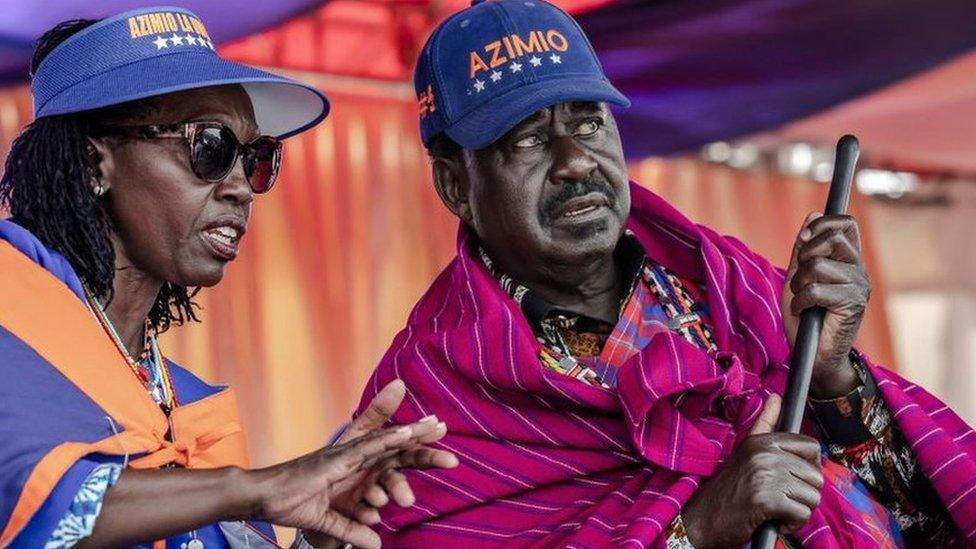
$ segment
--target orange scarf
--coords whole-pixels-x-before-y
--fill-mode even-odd
[[[94,453],[118,456],[138,456],[127,462],[130,468],[152,469],[173,462],[188,468],[212,468],[224,466],[247,467],[246,450],[234,392],[229,389],[174,409],[169,420],[147,393],[109,337],[85,305],[59,280],[8,243],[0,239],[0,324],[34,350],[95,402],[119,426],[118,433],[93,443],[67,441],[55,447],[37,463],[23,487],[12,514],[0,533],[0,547],[10,543],[42,505],[61,477],[79,458]],[[165,440],[166,431],[171,431],[172,441]]]

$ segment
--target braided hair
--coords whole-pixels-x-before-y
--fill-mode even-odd
[[[29,124],[12,144],[0,183],[0,206],[5,206],[17,223],[31,232],[46,246],[62,254],[96,298],[104,302],[111,302],[115,265],[115,253],[109,238],[112,224],[100,206],[92,188],[95,174],[89,137],[103,120],[127,120],[154,107],[150,99],[92,111],[43,117]],[[200,290],[166,282],[162,286],[148,315],[151,325],[159,332],[189,320],[198,321],[192,297]],[[30,65],[32,77],[45,57],[57,46],[74,34],[94,24],[98,20],[71,20],[60,23],[40,37],[35,46]]]

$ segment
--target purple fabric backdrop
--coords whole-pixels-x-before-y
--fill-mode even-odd
[[[768,129],[827,108],[909,76],[976,47],[976,11],[971,0],[942,0],[938,3],[907,0],[619,0],[578,16],[614,82],[635,104],[618,115],[626,152],[630,158],[688,150],[709,142]],[[60,0],[56,3],[27,0],[0,0],[0,83],[26,80],[26,63],[33,39],[57,21],[79,17],[99,17],[132,7],[152,5],[154,0]],[[284,0],[244,4],[237,0],[164,0],[160,2],[190,7],[203,18],[218,42],[260,31],[325,0]]]
[[[184,7],[193,10],[205,23],[209,32],[218,43],[250,34],[268,28],[305,10],[321,4],[325,0],[279,0],[260,2],[243,2],[236,0],[100,0],[0,0],[0,84],[27,80],[27,65],[34,40],[53,25],[63,20],[79,18],[100,18],[134,8],[158,5]]]
[[[652,1],[621,0],[578,17],[615,85],[634,102],[632,107],[617,114],[628,156],[634,158],[692,149],[706,143],[767,129],[824,109],[906,77],[976,47],[976,6],[972,0],[941,0],[935,3],[912,0],[743,0]]]

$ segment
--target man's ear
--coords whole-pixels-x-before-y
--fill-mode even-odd
[[[86,146],[87,160],[92,176],[91,186],[94,192],[99,195],[103,194],[111,188],[114,170],[113,152],[106,142],[105,138],[98,138],[88,137]]]
[[[473,218],[469,200],[470,190],[469,180],[460,157],[455,158],[433,157],[432,172],[435,187],[440,198],[446,207],[456,216],[470,226]]]

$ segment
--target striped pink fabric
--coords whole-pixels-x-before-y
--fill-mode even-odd
[[[362,401],[367,402],[384,383],[399,377],[408,385],[408,398],[393,420],[403,424],[433,413],[448,423],[450,431],[442,446],[458,454],[462,466],[453,470],[409,473],[419,502],[409,509],[386,507],[380,531],[386,546],[465,547],[489,545],[565,547],[664,546],[662,532],[695,490],[752,424],[765,396],[784,387],[789,351],[779,316],[778,300],[784,274],[734,240],[692,223],[657,196],[632,183],[633,204],[629,225],[652,257],[684,278],[704,281],[719,353],[715,359],[674,333],[662,333],[622,366],[617,390],[588,385],[540,367],[539,345],[516,304],[503,292],[475,254],[467,231],[460,230],[457,256],[420,301],[371,378]],[[864,362],[879,381],[881,392],[959,528],[972,543],[976,540],[976,436],[953,412],[923,390],[869,363]],[[859,524],[858,513],[833,486],[826,485],[820,506],[798,537],[809,547],[877,547]]]

